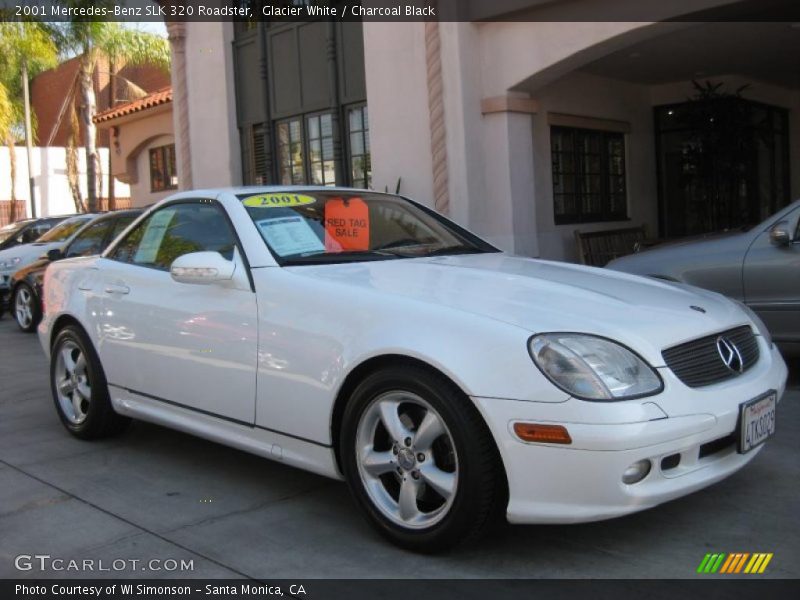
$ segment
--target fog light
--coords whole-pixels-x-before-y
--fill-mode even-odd
[[[635,462],[624,471],[622,478],[623,483],[628,484],[633,484],[637,483],[646,477],[649,473],[651,469],[651,462],[646,459]]]

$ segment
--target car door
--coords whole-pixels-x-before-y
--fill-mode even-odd
[[[249,424],[254,423],[257,350],[257,321],[256,300],[235,233],[222,207],[215,201],[182,201],[160,207],[129,232],[99,262],[93,285],[97,309],[98,350],[110,386],[118,386],[150,399]],[[173,260],[185,253],[214,250],[237,264],[234,277],[230,282],[203,285],[174,282],[168,270]]]
[[[800,206],[781,218],[781,223],[785,221],[793,237],[790,243],[782,245],[773,243],[770,238],[770,228],[760,233],[750,248],[745,259],[743,277],[746,303],[761,316],[776,341],[793,342],[800,342]]]

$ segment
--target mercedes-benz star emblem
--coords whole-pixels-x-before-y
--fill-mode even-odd
[[[723,336],[719,336],[717,339],[716,344],[718,352],[723,362],[729,370],[738,373],[743,373],[744,362],[740,352],[736,345],[727,338]]]

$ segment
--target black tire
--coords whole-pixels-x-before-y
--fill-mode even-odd
[[[16,286],[11,300],[10,309],[14,319],[21,331],[27,333],[31,333],[35,331],[42,318],[40,299],[33,288],[26,283],[22,282]],[[17,304],[18,300],[22,301],[23,294],[27,294],[28,301],[25,303],[28,305],[30,313],[30,321],[26,323],[21,321],[17,312]]]
[[[50,377],[51,389],[57,412],[63,424],[70,433],[81,439],[87,440],[103,438],[118,434],[128,426],[130,419],[115,413],[111,403],[104,371],[91,342],[83,331],[77,326],[70,325],[63,328],[58,334],[52,346],[50,365]],[[78,402],[82,407],[83,418],[67,412],[69,407],[63,404],[69,396],[59,392],[59,384],[67,380],[61,373],[64,353],[69,354],[72,359],[84,357],[83,380],[87,382],[90,390],[88,401],[82,400]]]
[[[419,366],[404,365],[378,371],[366,377],[354,390],[345,409],[340,435],[340,455],[343,472],[351,492],[367,519],[383,536],[400,547],[419,552],[430,553],[442,551],[479,537],[490,523],[505,510],[507,486],[501,459],[487,426],[471,401],[449,380]],[[437,443],[447,442],[447,447],[455,451],[455,469],[457,477],[449,507],[440,520],[427,527],[424,522],[415,528],[402,525],[384,513],[392,507],[373,499],[359,469],[360,460],[356,446],[363,447],[363,440],[357,444],[358,436],[373,429],[366,424],[360,432],[359,422],[367,423],[381,399],[392,397],[394,391],[412,394],[422,399],[432,408],[447,430]],[[397,468],[378,477],[386,490],[397,484],[396,507],[400,506],[400,490],[406,480],[404,475],[414,475],[414,471],[404,471],[399,462],[400,455],[395,453]],[[414,502],[416,508],[433,489],[422,487]],[[380,430],[384,422],[381,417],[380,424],[373,427],[378,434],[392,438],[388,429]],[[417,461],[415,479],[419,480],[424,464]],[[406,442],[412,456],[419,456],[413,443]],[[416,435],[419,430],[418,422],[410,431]],[[401,402],[398,410],[402,417],[405,404]],[[390,440],[392,452],[398,447]],[[430,462],[439,461],[430,454]],[[392,485],[391,476],[398,481]]]

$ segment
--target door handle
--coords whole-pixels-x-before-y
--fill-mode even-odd
[[[105,288],[105,292],[109,294],[117,294],[124,295],[130,293],[130,288],[124,285],[118,284],[108,284]]]

